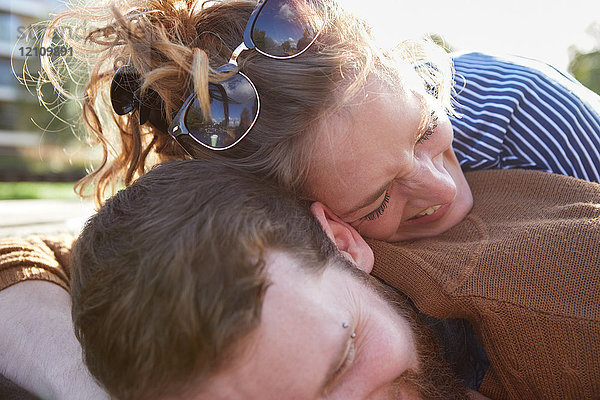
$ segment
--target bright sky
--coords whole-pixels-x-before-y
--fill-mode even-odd
[[[360,8],[360,15],[366,15],[371,21],[378,21],[379,28],[391,36],[416,35],[429,32],[440,34],[455,50],[483,50],[487,52],[521,55],[545,61],[565,71],[568,64],[568,47],[574,45],[586,51],[594,46],[594,38],[585,31],[595,21],[600,22],[600,0],[403,0],[343,0]]]

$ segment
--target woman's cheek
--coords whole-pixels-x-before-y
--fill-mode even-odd
[[[391,239],[395,234],[398,228],[399,223],[401,219],[401,213],[397,215],[393,214],[394,212],[392,205],[390,204],[383,214],[377,219],[371,221],[367,220],[364,221],[356,227],[357,231],[363,236],[374,239],[386,241]]]

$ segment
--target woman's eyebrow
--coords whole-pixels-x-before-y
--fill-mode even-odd
[[[331,362],[328,368],[324,378],[320,386],[320,391],[321,393],[325,391],[327,387],[331,382],[335,375],[338,369],[343,363],[346,357],[353,339],[348,334],[348,340],[342,343],[335,357],[333,357]]]
[[[358,211],[370,205],[378,199],[387,191],[391,184],[393,180],[390,180],[383,185],[376,191],[369,195],[365,200],[360,202],[357,206],[339,216],[342,220],[352,215]]]

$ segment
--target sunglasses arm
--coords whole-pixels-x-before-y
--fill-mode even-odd
[[[256,48],[252,39],[252,30],[254,26],[255,21],[262,8],[268,0],[260,0],[257,4],[252,13],[245,28],[244,34],[243,41],[245,45],[246,49],[250,50]]]

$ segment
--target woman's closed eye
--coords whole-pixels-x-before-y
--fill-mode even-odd
[[[420,144],[427,140],[431,135],[435,133],[436,129],[438,126],[438,115],[434,109],[430,114],[424,128],[416,140],[416,144]],[[358,219],[358,221],[372,221],[377,219],[381,217],[386,209],[389,203],[390,198],[389,191],[387,191],[381,204],[377,208],[366,215]]]
[[[435,111],[431,111],[427,124],[426,123],[425,128],[418,137],[416,141],[417,145],[422,143],[426,140],[434,133],[438,125],[438,117]]]
[[[384,198],[381,204],[374,210],[368,214],[360,218],[359,221],[369,220],[370,221],[377,219],[383,214],[388,205],[390,197],[389,192],[390,191],[386,191]]]

